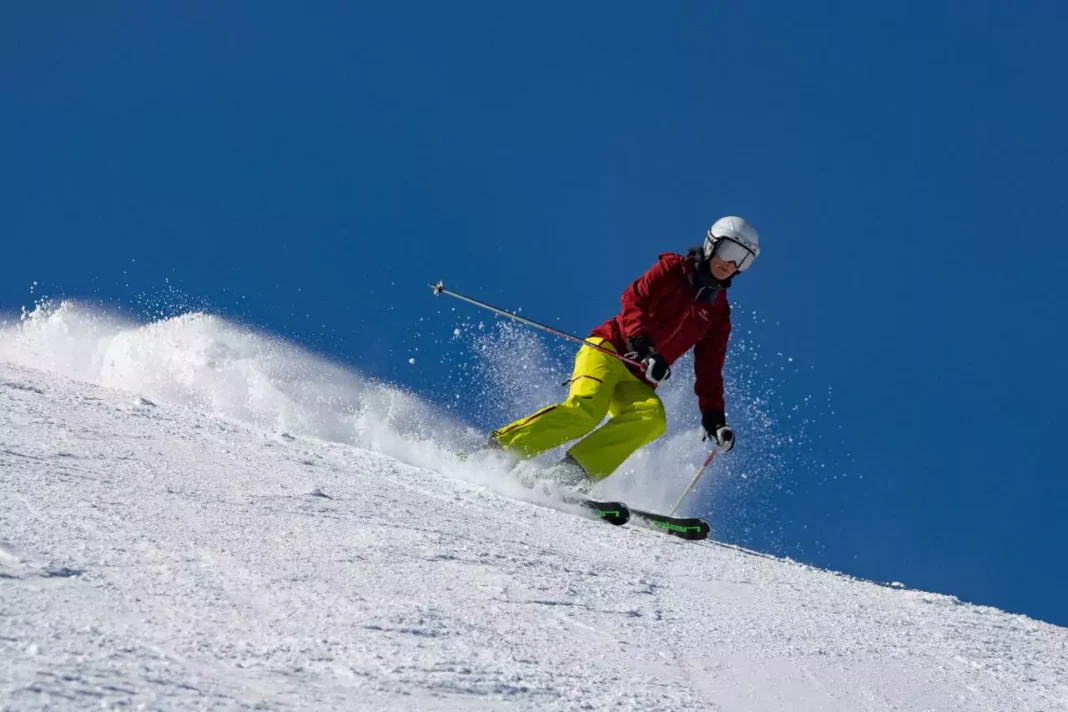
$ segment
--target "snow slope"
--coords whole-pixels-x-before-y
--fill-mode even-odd
[[[195,315],[143,327],[73,317],[61,310],[0,331],[0,709],[326,709],[945,710],[1068,710],[1068,630],[949,597],[878,585],[710,542],[693,544],[637,527],[617,528],[509,495],[530,497],[491,462],[457,463],[434,443],[470,437],[462,426],[428,418],[425,404],[218,319]]]

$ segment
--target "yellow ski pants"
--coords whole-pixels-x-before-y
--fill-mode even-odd
[[[595,481],[605,478],[621,465],[633,452],[655,440],[666,432],[666,416],[662,402],[651,387],[632,374],[620,360],[584,345],[577,354],[568,397],[564,402],[549,406],[492,433],[505,450],[527,457],[531,457],[583,436],[587,436],[570,448],[569,453]],[[587,340],[614,351],[611,344],[598,337]],[[603,427],[595,430],[607,413],[612,417]]]

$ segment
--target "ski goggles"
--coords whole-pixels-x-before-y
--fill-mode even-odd
[[[716,256],[727,262],[734,262],[738,272],[745,271],[752,263],[759,253],[759,248],[730,236],[717,236],[709,235],[709,239],[715,242],[711,255]]]

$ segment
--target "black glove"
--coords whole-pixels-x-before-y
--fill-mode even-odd
[[[643,361],[657,351],[650,337],[643,335],[639,335],[627,341],[626,344],[628,351],[625,355],[628,358],[639,361]]]
[[[642,363],[645,367],[645,372],[646,378],[654,384],[658,384],[668,379],[671,374],[670,368],[665,358],[660,353],[655,353],[643,360]]]
[[[627,341],[628,353],[624,354],[628,358],[640,361],[643,365],[646,378],[655,385],[670,378],[670,368],[665,358],[657,352],[651,339],[643,334]]]
[[[724,412],[718,411],[708,411],[702,414],[702,425],[706,433],[706,437],[712,439],[716,444],[716,449],[720,452],[724,453],[729,451],[734,447],[735,441],[734,431],[726,425]]]

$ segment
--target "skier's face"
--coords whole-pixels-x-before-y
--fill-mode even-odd
[[[715,255],[714,254],[709,262],[711,274],[718,280],[722,281],[731,277],[737,270],[737,266],[735,262],[731,261],[726,261]]]

